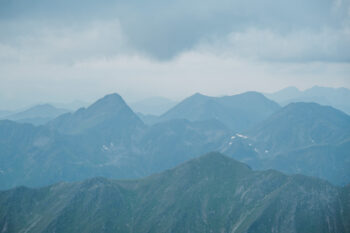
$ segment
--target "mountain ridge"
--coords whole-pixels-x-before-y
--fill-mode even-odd
[[[257,92],[247,92],[240,94],[231,96],[215,97],[206,96],[199,93],[197,93],[187,98],[159,117],[161,121],[172,119],[179,119],[183,118],[192,121],[214,119],[219,120],[233,130],[237,131],[249,128],[258,122],[262,120],[280,108],[278,104],[268,99],[263,95]]]
[[[50,104],[39,104],[22,111],[6,115],[7,116],[5,116],[1,118],[16,121],[22,123],[31,123],[35,125],[41,125],[45,124],[51,120],[65,113],[69,112],[70,111],[62,108],[57,108]]]
[[[49,127],[54,128],[63,133],[72,134],[80,134],[90,130],[95,131],[99,133],[104,130],[108,131],[113,134],[112,130],[116,127],[126,128],[133,127],[144,127],[143,122],[139,118],[127,105],[120,95],[113,93],[105,96],[86,108],[81,108],[73,113],[69,113],[61,116],[48,123]],[[124,125],[119,125],[118,121],[123,121]]]
[[[234,136],[224,144],[221,151],[245,162],[257,169],[262,169],[273,168],[289,173],[287,174],[300,173],[314,176],[321,177],[337,184],[347,184],[350,180],[350,163],[349,159],[350,123],[350,116],[341,111],[329,106],[324,106],[314,103],[291,103],[275,113],[255,127],[245,132],[243,136]]]
[[[350,106],[346,100],[350,99],[350,90],[346,88],[342,87],[338,88],[334,88],[318,86],[312,86],[314,87],[301,91],[295,87],[288,87],[274,93],[269,93],[263,94],[267,97],[275,101],[284,106],[290,103],[295,102],[315,102],[319,104],[331,106],[340,110],[350,115]]]
[[[347,223],[349,219],[347,205],[349,201],[348,188],[335,187],[323,180],[306,177],[301,175],[295,176],[288,176],[272,170],[268,171],[252,171],[248,166],[218,153],[209,153],[169,170],[140,180],[129,180],[121,181],[102,178],[95,178],[76,183],[61,183],[38,189],[30,189],[22,187],[0,192],[0,228],[4,232],[15,232],[25,230],[32,232],[111,232],[232,232],[240,233],[245,232],[258,233],[271,232],[327,232],[347,233],[349,229]]]

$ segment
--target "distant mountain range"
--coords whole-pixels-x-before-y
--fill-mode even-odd
[[[2,114],[1,118],[15,121],[23,123],[30,123],[36,125],[42,125],[62,114],[68,112],[69,110],[58,108],[55,107],[49,104],[44,104],[40,105],[37,105],[23,111],[18,112],[14,113]]]
[[[173,169],[139,180],[126,181],[110,180],[103,178],[95,178],[75,183],[61,183],[38,189],[31,189],[22,187],[0,192],[0,229],[2,233],[17,232],[57,232],[176,232],[215,232],[288,233],[303,232],[308,233],[331,232],[343,233],[350,232],[350,186],[339,188],[321,180],[300,175],[287,176],[276,171],[253,171],[246,165],[217,153],[210,153],[185,163]]]
[[[314,104],[301,103],[291,104],[283,108],[274,102],[269,100],[260,93],[248,92],[240,95],[216,98],[197,94],[183,101],[163,115],[159,117],[159,123],[147,125],[130,108],[118,94],[108,95],[86,108],[82,108],[73,113],[62,114],[41,127],[9,121],[0,121],[0,189],[6,189],[20,185],[41,186],[61,181],[76,181],[97,176],[113,178],[138,178],[171,168],[187,160],[210,151],[219,151],[248,164],[255,169],[267,169],[272,168],[292,174],[297,173],[320,177],[336,184],[344,185],[350,182],[349,149],[350,143],[349,116],[333,108]]]
[[[158,116],[164,113],[177,104],[177,102],[163,97],[152,97],[150,98],[145,99],[138,101],[129,103],[130,107],[132,108],[134,112],[143,114],[144,115],[154,115]]]
[[[140,177],[172,167],[188,159],[219,147],[224,139],[230,135],[230,131],[221,123],[216,121],[198,122],[190,122],[186,120],[176,120],[165,122],[151,126],[146,126],[126,104],[120,96],[116,94],[106,96],[87,108],[80,109],[75,112],[62,115],[51,121],[47,125],[38,127],[28,124],[24,124],[8,121],[0,121],[0,149],[2,153],[0,157],[0,185],[1,189],[22,185],[37,186],[47,185],[60,181],[74,181],[96,176],[127,178]]]
[[[3,118],[11,114],[13,113],[11,111],[1,110],[0,111],[0,118]]]
[[[60,102],[56,102],[50,103],[52,105],[58,108],[68,109],[70,111],[75,111],[80,108],[85,107],[91,105],[87,102],[78,100],[74,100],[74,101],[64,103]]]
[[[230,96],[218,97],[209,97],[198,93],[184,100],[174,107],[162,115],[160,117],[160,121],[164,121],[172,119],[186,119],[192,121],[198,121],[214,119],[220,121],[234,131],[241,131],[250,127],[263,120],[276,111],[280,109],[280,106],[276,103],[266,98],[262,94],[255,92],[247,92],[242,94]]]
[[[346,88],[334,88],[314,86],[315,87],[301,91],[295,87],[289,87],[277,92],[269,94],[265,94],[266,97],[275,101],[284,106],[290,103],[297,102],[313,102],[318,103],[324,105],[328,105],[338,109],[345,112],[345,113],[350,114],[350,90]]]

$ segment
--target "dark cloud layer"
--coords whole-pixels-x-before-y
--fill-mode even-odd
[[[56,1],[38,0],[29,1],[25,0],[3,0],[0,4],[0,18],[2,22],[28,20],[43,21],[47,23],[68,25],[73,24],[79,24],[83,25],[95,20],[105,20],[118,19],[130,46],[138,51],[160,59],[169,59],[184,51],[191,49],[201,41],[214,37],[222,37],[235,32],[242,32],[248,28],[253,28],[261,30],[268,30],[283,36],[296,31],[306,31],[312,33],[318,33],[326,28],[337,30],[349,26],[349,0],[332,0],[297,0],[293,1],[285,0],[247,0],[243,1],[213,0],[202,1],[196,0],[181,0],[177,1],[163,0],[138,1],[132,0],[104,0],[100,1],[82,0],[71,1],[65,0]],[[350,61],[349,48],[344,42],[344,49],[340,48],[338,54],[318,54],[320,60]],[[318,60],[318,57],[309,57],[313,60]]]
[[[0,109],[14,109],[41,102],[68,102],[78,99],[90,102],[108,93],[117,92],[127,99],[137,100],[152,96],[163,96],[179,100],[196,92],[212,95],[233,94],[250,90],[270,92],[292,85],[302,89],[311,87],[315,85],[350,88],[350,0],[163,0],[98,0],[0,0]]]

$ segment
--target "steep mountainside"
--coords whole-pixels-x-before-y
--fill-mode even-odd
[[[191,121],[195,121],[215,119],[220,121],[235,131],[245,130],[259,122],[265,119],[280,108],[278,104],[268,99],[261,94],[256,92],[248,92],[241,94],[232,96],[216,97],[212,97],[196,94],[184,100],[164,114],[160,118],[161,121],[172,119],[186,119]]]
[[[222,151],[253,166],[260,169],[273,168],[289,173],[300,173],[320,177],[338,184],[347,184],[350,180],[350,156],[349,152],[350,130],[350,117],[344,113],[331,107],[323,106],[313,103],[294,103],[285,107],[254,128],[246,132],[244,136],[234,136],[224,144]]]
[[[287,176],[273,170],[258,172],[252,171],[248,166],[217,153],[210,153],[175,168],[142,180],[128,181],[118,181],[96,178],[77,183],[62,183],[39,189],[18,188],[0,192],[0,230],[5,233],[10,232],[160,232],[249,232],[253,233],[276,232],[290,233],[301,232],[309,233],[330,232],[338,233],[349,232],[349,187],[337,188],[322,180],[301,176]]]
[[[220,147],[222,143],[230,134],[230,131],[221,122],[214,120],[191,122],[187,120],[171,120],[157,124],[156,124],[149,128],[140,141],[140,147],[144,154],[144,164],[151,168],[152,172],[165,170],[163,169],[173,167],[187,160],[205,153],[215,150]]]
[[[142,130],[146,127],[139,118],[128,106],[118,94],[110,94],[99,100],[87,108],[82,108],[73,113],[67,113],[55,119],[48,124],[49,127],[55,129],[61,133],[74,135],[85,134],[93,135],[93,137],[108,140],[112,139],[125,140],[132,140],[131,138],[134,133]]]
[[[213,120],[205,122],[190,122],[186,120],[177,120],[165,122],[149,127],[145,126],[129,108],[116,96],[111,95],[100,100],[88,108],[72,114],[63,115],[49,124],[50,127],[37,127],[27,124],[21,124],[9,121],[0,121],[0,185],[0,189],[12,188],[19,185],[38,186],[46,185],[61,181],[76,181],[96,176],[101,176],[113,178],[132,178],[141,177],[156,172],[173,167],[186,160],[215,149],[219,147],[224,139],[230,135],[230,131],[219,122]],[[66,126],[69,132],[64,132]]]
[[[331,144],[340,143],[350,138],[350,116],[334,108],[313,103],[294,103],[287,106],[276,113],[256,127],[248,132],[249,138],[269,146],[265,149],[274,152],[287,151],[297,148],[320,144]]]
[[[71,114],[62,115],[45,126],[38,127],[6,121],[0,121],[0,189],[12,188],[18,185],[39,186],[46,185],[61,181],[76,181],[95,176],[102,176],[112,178],[137,178],[167,169],[196,156],[211,151],[220,151],[248,164],[257,169],[273,168],[284,172],[305,174],[322,178],[337,184],[346,185],[350,180],[349,144],[350,138],[349,116],[335,109],[314,104],[299,103],[290,105],[280,110],[247,132],[239,133],[232,132],[219,120],[212,119],[200,121],[193,121],[177,119],[165,121],[151,126],[146,126],[118,95],[108,95],[87,108]]]

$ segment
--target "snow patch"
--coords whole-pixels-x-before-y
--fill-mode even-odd
[[[249,137],[241,134],[236,133],[236,137],[237,136],[241,138],[246,139]]]
[[[103,151],[109,151],[109,148],[105,145],[103,145],[102,148]]]
[[[111,143],[110,141],[109,146],[107,145],[102,145],[102,146],[101,150],[104,151],[111,151],[115,150],[115,146],[112,141]]]

